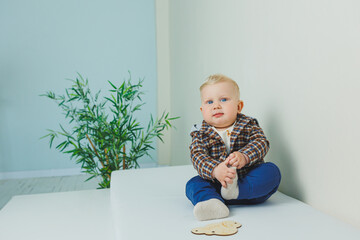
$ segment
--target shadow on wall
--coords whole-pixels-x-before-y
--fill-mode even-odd
[[[9,130],[7,122],[8,116],[7,112],[10,104],[9,100],[5,100],[3,91],[5,91],[6,87],[4,83],[6,82],[6,75],[0,73],[0,79],[3,79],[0,83],[0,137],[0,172],[4,172],[7,166],[6,161],[10,161],[12,159],[11,156],[11,147],[9,143],[10,136],[9,135]]]
[[[9,110],[12,104],[11,99],[8,98],[9,94],[5,91],[11,92],[8,86],[12,79],[14,70],[7,61],[3,61],[6,59],[0,58],[0,66],[3,66],[0,70],[0,129],[0,173],[5,172],[9,162],[12,160],[11,153],[11,147],[9,143],[10,139],[10,130],[8,124],[9,114]]]
[[[0,172],[4,172],[5,171],[7,166],[6,161],[8,161],[11,159],[10,152],[11,154],[11,149],[9,143],[9,137],[6,119],[6,109],[4,109],[5,102],[4,99],[0,98],[0,110],[1,114],[0,123]]]
[[[283,193],[299,200],[304,201],[306,197],[302,187],[299,180],[299,176],[295,157],[292,155],[289,142],[292,140],[287,139],[286,133],[282,127],[281,122],[276,114],[273,112],[268,115],[266,125],[266,135],[270,142],[270,149],[268,154],[264,160],[270,161],[276,164],[280,169],[282,177],[281,183],[279,189]]]

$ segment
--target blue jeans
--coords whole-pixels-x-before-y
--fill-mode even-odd
[[[267,162],[259,165],[250,170],[246,176],[238,179],[239,195],[237,199],[231,200],[224,200],[221,196],[220,192],[221,188],[221,184],[217,180],[213,182],[202,178],[200,176],[196,176],[189,180],[186,185],[186,195],[193,205],[195,205],[199,202],[205,201],[214,198],[218,199],[228,205],[251,204],[257,204],[266,201],[271,195],[277,191],[281,178],[280,170],[276,165],[270,162]]]

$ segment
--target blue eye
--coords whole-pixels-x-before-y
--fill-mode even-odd
[[[223,98],[219,101],[224,102],[228,101],[227,100],[226,98]]]
[[[213,102],[212,100],[209,100],[205,103],[210,104],[214,103]]]

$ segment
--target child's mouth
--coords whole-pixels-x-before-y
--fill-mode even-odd
[[[218,118],[222,116],[223,115],[225,114],[222,113],[217,113],[213,115],[214,117]]]

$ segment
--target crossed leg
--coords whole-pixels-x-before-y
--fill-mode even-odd
[[[275,193],[280,183],[281,177],[280,171],[276,165],[270,162],[264,163],[255,167],[243,178],[239,178],[237,182],[238,188],[238,195],[236,199],[225,200],[221,195],[221,184],[215,180],[215,182],[206,180],[198,176],[196,176],[189,180],[186,186],[186,195],[195,207],[194,208],[194,215],[199,220],[207,220],[227,217],[229,215],[229,211],[226,205],[239,204],[257,204],[265,201],[274,193]]]

